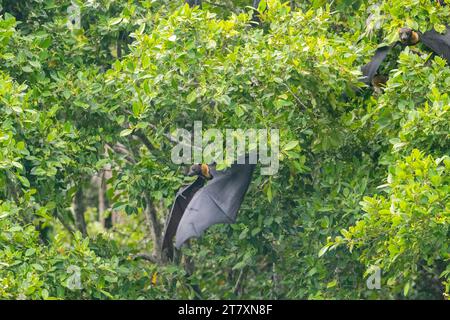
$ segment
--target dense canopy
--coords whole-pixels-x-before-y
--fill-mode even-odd
[[[450,293],[450,157],[450,68],[448,62],[421,45],[396,48],[381,68],[389,78],[383,90],[376,92],[361,82],[361,67],[369,61],[378,47],[398,41],[398,29],[405,26],[421,32],[434,29],[443,33],[450,20],[450,6],[443,1],[423,0],[334,0],[259,1],[258,12],[250,0],[203,1],[201,7],[185,1],[143,0],[2,0],[0,10],[0,299],[121,299],[198,298],[277,299],[446,299]],[[194,121],[202,121],[204,128],[277,128],[280,133],[280,167],[276,175],[262,175],[256,170],[235,224],[214,226],[182,249],[173,261],[166,261],[161,252],[162,231],[177,190],[192,179],[185,176],[186,166],[173,163],[170,156],[173,145],[170,133],[179,128],[192,129]],[[367,282],[376,270],[381,270],[380,285],[374,289]]]

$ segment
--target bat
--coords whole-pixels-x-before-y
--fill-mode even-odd
[[[173,247],[172,240],[175,235],[177,229],[180,221],[186,208],[191,200],[198,190],[202,188],[207,180],[203,176],[199,175],[195,181],[188,185],[181,188],[177,193],[165,227],[164,235],[162,245],[162,252],[166,254],[169,259],[173,259]]]
[[[444,34],[442,34],[434,30],[428,31],[420,35],[420,39],[423,44],[437,54],[446,60],[449,64],[450,62],[450,28],[448,25]]]
[[[408,28],[401,28],[399,31],[399,36],[400,40],[388,46],[384,46],[377,49],[371,61],[361,68],[363,75],[362,81],[368,85],[372,84],[374,78],[377,74],[379,68],[389,53],[396,45],[400,44],[404,46],[409,46],[417,44],[420,41],[427,47],[450,63],[450,34],[449,27],[448,26],[444,34],[442,34],[434,30],[431,30],[423,33],[416,32]]]
[[[398,43],[399,42],[397,42],[393,44],[388,46],[384,46],[377,49],[371,61],[362,67],[361,70],[363,75],[363,79],[362,80],[365,84],[370,85],[372,84],[373,79],[376,75],[378,71],[378,70],[382,63],[386,58],[389,53]]]
[[[213,224],[222,223],[233,223],[244,197],[250,183],[255,165],[234,163],[231,167],[221,171],[215,169],[215,165],[198,164],[191,166],[188,176],[199,176],[196,180],[190,184],[181,188],[177,193],[174,203],[166,223],[162,245],[162,252],[166,254],[169,259],[173,259],[173,248],[172,239],[177,236],[176,244],[178,248],[191,237],[199,237],[203,231]],[[205,187],[204,185],[208,180],[212,180]]]
[[[413,46],[417,44],[420,40],[420,38],[419,33],[409,28],[400,28],[398,32],[400,41],[404,46]]]
[[[176,233],[176,247],[179,248],[189,239],[193,237],[199,238],[207,228],[215,224],[224,223],[230,224],[236,222],[237,213],[241,205],[250,183],[255,166],[255,164],[247,164],[245,160],[245,164],[234,163],[227,169],[220,171],[216,170],[213,165],[210,170],[212,178],[208,183],[195,194],[187,206],[180,220]]]

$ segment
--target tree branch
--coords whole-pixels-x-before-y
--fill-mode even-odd
[[[202,1],[200,0],[185,0],[185,4],[186,2],[191,8],[196,6],[200,6],[198,7],[202,8]]]
[[[144,192],[144,199],[146,204],[144,211],[145,217],[150,228],[151,233],[153,242],[153,256],[161,260],[161,247],[162,249],[161,232],[162,228],[160,223],[158,220],[156,210],[148,194]]]
[[[151,142],[144,133],[140,130],[136,130],[133,134],[135,136],[143,143],[150,152],[157,150],[158,150]]]
[[[239,274],[237,281],[233,290],[233,291],[236,296],[242,292],[242,284],[245,277],[244,270],[246,268],[242,268]]]
[[[145,260],[151,262],[155,264],[159,264],[160,263],[158,259],[154,256],[149,254],[143,253],[138,253],[140,254],[133,255],[132,258],[133,260],[137,260],[140,259]]]
[[[119,153],[125,156],[125,159],[129,162],[133,164],[137,163],[136,162],[133,156],[129,150],[122,144],[118,142],[112,147],[107,144],[105,144],[105,148],[112,151],[116,153]]]
[[[83,191],[82,186],[79,186],[75,194],[73,202],[73,211],[75,216],[75,220],[78,230],[82,233],[83,237],[87,237],[87,231],[85,219],[84,215],[85,211],[85,206],[83,200]]]
[[[55,208],[55,215],[60,222],[67,230],[70,234],[74,234],[75,231],[74,230],[64,219],[58,212]]]

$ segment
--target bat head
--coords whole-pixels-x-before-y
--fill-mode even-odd
[[[188,176],[199,176],[203,177],[207,179],[211,179],[212,177],[210,173],[209,166],[206,164],[195,164],[191,166],[188,173]]]
[[[384,75],[378,74],[377,75],[373,77],[372,81],[372,85],[375,87],[384,87],[386,84],[388,80],[388,77]]]
[[[419,37],[418,33],[413,30],[409,28],[400,28],[398,32],[400,41],[403,45],[408,45],[408,46],[417,44],[419,41]]]
[[[378,74],[377,75],[373,77],[371,84],[375,94],[378,95],[382,94],[386,85],[387,80],[388,82],[388,77],[384,75]]]

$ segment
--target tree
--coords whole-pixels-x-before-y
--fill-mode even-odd
[[[3,1],[0,24],[0,291],[3,298],[53,298],[94,299],[174,298],[328,298],[339,299],[448,297],[448,199],[449,107],[448,83],[450,69],[443,59],[431,56],[424,47],[398,49],[383,68],[390,80],[378,96],[360,82],[360,70],[380,44],[395,41],[398,27],[408,26],[418,30],[441,29],[450,16],[449,7],[438,7],[434,1],[333,1],[257,2],[245,1],[106,1],[89,1],[75,7],[70,0],[53,7],[44,1]],[[274,176],[255,175],[235,225],[216,225],[203,236],[182,249],[173,263],[161,257],[161,233],[176,190],[186,182],[185,167],[172,163],[170,156],[174,141],[170,134],[175,128],[191,129],[197,119],[207,128],[276,128],[280,130],[280,170]],[[366,280],[376,264],[383,269],[382,290],[367,289]],[[259,7],[257,28],[251,21]]]

